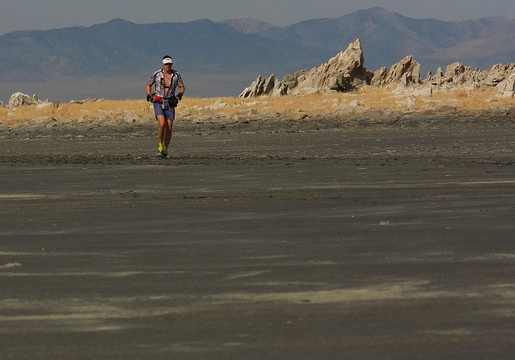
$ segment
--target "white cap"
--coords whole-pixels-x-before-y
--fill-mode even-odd
[[[164,64],[173,64],[173,62],[172,58],[166,57],[168,58],[164,58],[162,62]]]

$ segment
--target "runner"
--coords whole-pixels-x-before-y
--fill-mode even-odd
[[[147,100],[153,103],[156,120],[158,121],[158,137],[159,143],[157,156],[168,157],[168,149],[170,144],[172,132],[173,122],[175,118],[175,108],[184,95],[185,87],[181,76],[177,71],[172,68],[173,62],[171,55],[164,55],[162,62],[163,68],[155,72],[149,79],[146,86]],[[179,94],[175,94],[177,87],[179,88]]]

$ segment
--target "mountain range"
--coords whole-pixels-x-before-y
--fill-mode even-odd
[[[181,23],[136,24],[120,19],[88,27],[72,27],[43,31],[17,31],[0,36],[0,99],[4,100],[16,91],[35,93],[39,96],[64,101],[73,98],[103,97],[115,99],[143,97],[145,82],[152,72],[160,68],[162,55],[171,54],[175,62],[174,66],[183,76],[189,96],[235,96],[260,75],[275,74],[279,77],[304,69],[310,69],[325,62],[359,38],[363,45],[366,69],[374,71],[383,66],[389,67],[409,54],[423,65],[423,71],[432,71],[456,61],[475,68],[488,69],[494,64],[515,62],[515,21],[502,17],[492,17],[462,21],[441,21],[433,19],[413,19],[380,7],[375,7],[330,19],[314,19],[283,27],[279,27],[253,19],[237,19],[215,22],[206,19]]]

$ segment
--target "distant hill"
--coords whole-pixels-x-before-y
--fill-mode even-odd
[[[412,55],[428,70],[436,70],[439,66],[443,67],[457,60],[472,67],[489,68],[494,64],[500,62],[504,63],[515,62],[513,55],[515,48],[515,21],[500,17],[495,17],[453,22],[448,22],[431,19],[412,19],[379,7],[375,7],[367,10],[361,10],[335,19],[321,19],[305,21],[282,28],[274,28],[261,33],[261,36],[330,51],[336,53],[358,38],[362,41],[365,57],[365,66],[370,70],[376,70],[382,66],[389,66],[408,55]],[[485,53],[485,46],[490,50]],[[484,47],[477,47],[480,43]]]
[[[242,33],[247,34],[254,34],[263,32],[271,29],[275,27],[275,26],[265,22],[249,18],[243,19],[230,19],[221,22],[224,24],[226,24],[232,27],[236,30]]]
[[[184,72],[226,74],[240,71],[253,72],[266,71],[276,65],[281,72],[287,68],[282,62],[286,57],[291,57],[290,61],[298,66],[306,65],[310,59],[317,58],[320,62],[330,52],[315,50],[306,50],[304,46],[237,31],[233,26],[206,20],[183,23],[166,23],[139,25],[117,18],[107,23],[84,28],[68,28],[46,31],[27,31],[10,33],[0,37],[0,79],[7,81],[21,81],[44,80],[54,76],[71,76],[79,78],[95,76],[108,76],[147,73],[159,66],[162,55],[170,53],[174,58],[176,66]]]
[[[5,101],[14,91],[24,91],[46,97],[66,100],[70,97],[100,97],[117,98],[142,97],[145,82],[150,73],[160,67],[160,58],[169,52],[174,58],[176,67],[182,74],[187,86],[187,94],[194,96],[213,96],[236,95],[259,75],[275,74],[280,77],[286,74],[320,65],[358,38],[362,41],[365,57],[365,67],[373,71],[383,66],[389,66],[410,54],[423,65],[423,71],[435,70],[457,60],[471,67],[490,68],[493,64],[515,62],[515,21],[500,17],[495,17],[453,22],[447,22],[431,19],[413,19],[378,7],[331,19],[314,19],[283,27],[278,27],[253,19],[234,19],[217,23],[209,20],[201,20],[183,23],[136,24],[120,19],[88,27],[73,27],[44,31],[19,31],[0,36],[0,99]]]

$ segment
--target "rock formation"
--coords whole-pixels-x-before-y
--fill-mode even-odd
[[[515,97],[515,64],[503,65],[499,64],[495,65],[488,71],[470,68],[459,62],[455,62],[446,67],[445,73],[440,67],[433,76],[430,72],[423,81],[420,75],[421,65],[411,55],[392,65],[389,72],[385,66],[372,73],[364,68],[364,55],[360,40],[358,39],[337,55],[324,64],[309,71],[303,70],[297,72],[293,75],[285,75],[281,82],[272,75],[265,79],[261,76],[240,94],[240,98],[246,98],[262,96],[277,96],[289,94],[303,94],[332,91],[345,92],[358,89],[363,86],[396,86],[400,88],[428,88],[429,91],[448,90],[452,88],[475,89],[490,87],[498,87],[498,97]]]
[[[334,57],[330,59],[328,63],[320,65],[318,68],[314,68],[310,71],[297,77],[298,84],[293,90],[298,93],[306,93],[318,91],[333,91],[346,92],[357,88],[365,84],[369,84],[374,74],[365,69],[364,64],[364,57],[361,42],[359,39],[349,45],[346,50],[342,51]]]
[[[246,98],[250,97],[254,97],[266,95],[270,95],[274,89],[277,85],[274,73],[264,80],[262,76],[260,76],[247,88],[244,90],[240,96]]]
[[[20,92],[15,92],[17,93],[12,94],[9,101],[8,107],[12,109],[14,109],[23,106],[37,105],[52,104],[47,101],[49,100],[43,101],[39,99],[38,99],[36,95],[31,96],[24,94]]]
[[[514,97],[515,93],[515,72],[512,72],[508,77],[503,80],[497,85],[498,91],[497,97],[501,97],[505,98],[508,97]]]
[[[304,70],[297,72],[293,75],[286,75],[282,81],[275,80],[275,74],[264,80],[261,76],[240,94],[240,97],[244,98],[267,95],[284,95],[290,93],[298,94],[322,91],[338,91],[343,92],[352,90],[371,82],[374,73],[368,72],[364,66],[364,58],[361,42],[359,39],[350,44],[346,50],[342,51],[326,63],[319,66],[308,71]]]
[[[390,71],[387,71],[386,67],[381,68],[375,72],[370,85],[378,86],[389,85],[387,84],[396,83],[406,86],[413,85],[422,83],[420,79],[420,73],[421,65],[410,55],[399,62],[391,66]]]

